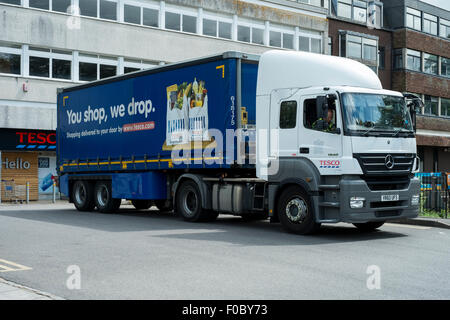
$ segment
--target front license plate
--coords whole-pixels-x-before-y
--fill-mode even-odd
[[[398,201],[399,199],[399,195],[397,194],[393,194],[389,195],[382,195],[381,197],[381,201]]]

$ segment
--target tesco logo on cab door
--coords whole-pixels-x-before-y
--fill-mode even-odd
[[[337,169],[335,168],[340,168],[340,161],[338,160],[319,160],[320,164],[320,168],[332,168]]]

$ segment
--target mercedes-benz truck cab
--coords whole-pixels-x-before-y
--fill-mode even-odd
[[[306,234],[317,228],[320,223],[349,222],[363,229],[379,228],[386,220],[418,216],[420,182],[413,176],[418,164],[414,129],[410,109],[402,93],[383,89],[377,76],[370,68],[353,60],[316,54],[292,52],[270,52],[262,55],[259,65],[257,96],[256,129],[271,132],[269,139],[257,139],[257,155],[263,157],[257,164],[257,176],[269,182],[269,193],[273,198],[271,211],[278,213],[278,217],[288,230]],[[308,216],[308,209],[315,213],[313,218]]]

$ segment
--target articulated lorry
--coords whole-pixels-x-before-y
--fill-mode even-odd
[[[302,234],[314,233],[322,223],[349,222],[363,230],[372,230],[381,226],[386,220],[418,216],[420,184],[413,174],[418,168],[415,134],[415,111],[421,102],[413,96],[383,89],[377,75],[368,67],[358,62],[343,58],[309,53],[272,50],[259,56],[233,52],[162,66],[57,90],[57,156],[60,191],[81,211],[97,210],[104,213],[117,211],[123,199],[130,200],[136,209],[146,209],[155,204],[160,210],[172,210],[189,222],[212,221],[221,213],[242,216],[245,220],[264,219],[280,223],[287,231]]]

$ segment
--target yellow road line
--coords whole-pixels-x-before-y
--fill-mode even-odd
[[[32,268],[22,265],[6,260],[2,259],[0,259],[0,268],[0,272],[6,272],[19,271],[32,270]]]

